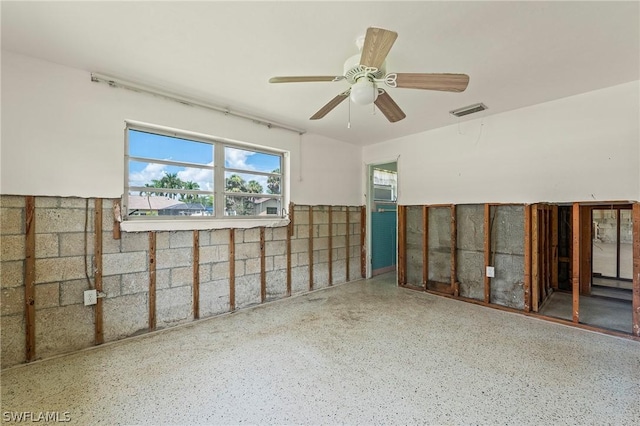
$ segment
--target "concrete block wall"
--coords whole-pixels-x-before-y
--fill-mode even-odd
[[[496,304],[518,309],[524,309],[524,205],[499,205],[490,207],[491,231],[491,239],[490,264],[495,267],[495,277],[490,279],[490,302]],[[461,297],[484,300],[484,277],[485,273],[484,246],[485,237],[484,224],[484,204],[476,205],[456,205],[456,279]],[[451,275],[451,209],[447,206],[434,206],[428,208],[428,270],[429,282],[450,283]],[[406,206],[406,276],[407,284],[422,287],[423,255],[423,225],[422,212],[423,206]]]
[[[35,320],[36,360],[89,347],[95,345],[95,306],[84,306],[84,291],[94,287],[94,199],[53,197],[35,197]],[[199,317],[204,318],[261,303],[261,228],[163,232],[155,232],[155,313],[157,330],[194,320],[194,267],[198,269]],[[113,201],[104,199],[102,207],[102,241],[103,325],[104,341],[112,341],[149,331],[150,232],[122,233],[120,240],[113,237]],[[1,292],[0,317],[2,369],[26,361],[25,338],[26,334],[25,303],[25,196],[0,195]],[[328,206],[313,206],[313,251],[314,289],[329,286],[328,257],[330,232],[333,240],[333,285],[360,278],[360,207],[333,206],[333,227],[328,226]],[[287,297],[287,249],[288,227],[264,228],[266,301]],[[295,206],[295,223],[291,238],[292,294],[309,292],[309,206]],[[235,272],[234,277],[235,305],[230,307],[230,234],[234,235]],[[194,266],[194,241],[197,234],[199,261]],[[347,252],[351,272],[346,276]],[[345,243],[349,231],[349,251]],[[348,213],[351,225],[345,227]]]

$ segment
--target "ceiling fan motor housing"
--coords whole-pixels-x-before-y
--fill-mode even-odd
[[[372,69],[360,64],[361,56],[360,54],[356,54],[345,61],[343,70],[343,74],[348,82],[351,84],[355,83],[363,77],[367,77],[369,80],[385,78],[386,73],[386,60],[375,72],[371,72]]]

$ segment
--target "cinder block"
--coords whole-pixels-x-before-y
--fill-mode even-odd
[[[85,277],[85,259],[81,256],[75,257],[64,257],[54,258],[36,259],[35,264],[35,275],[36,283],[52,282],[57,281],[63,281],[82,278]],[[90,266],[91,257],[86,260]]]
[[[267,227],[266,229],[265,227],[265,241],[269,241],[273,240],[273,228],[271,228]]]
[[[138,252],[104,254],[103,255],[103,276],[122,274],[145,271],[147,270],[148,266],[147,252],[142,251]]]
[[[121,277],[121,294],[125,295],[148,292],[149,288],[149,275],[147,272],[140,273],[123,274]],[[156,275],[156,282],[158,281]]]
[[[93,209],[95,204],[94,203],[94,199],[90,199],[70,197],[64,197],[59,199],[59,205],[61,208],[84,209],[88,206],[89,209]],[[91,212],[90,217],[93,217],[93,212]]]
[[[210,231],[199,231],[199,235],[198,238],[200,247],[210,245],[210,235],[211,235]]]
[[[278,255],[273,257],[273,263],[274,270],[285,270],[287,266],[287,256],[285,255]]]
[[[450,283],[451,279],[451,251],[446,249],[432,250],[430,248],[428,255],[428,260],[429,264],[428,271],[428,275],[429,281],[434,281],[444,283]]]
[[[121,250],[121,243],[122,239],[118,240],[113,238],[112,232],[103,232],[102,237],[102,254],[119,253]],[[131,234],[129,233],[121,233],[124,234]]]
[[[24,282],[24,261],[2,261],[0,264],[1,272],[0,276],[1,288],[10,288],[15,287],[22,286]]]
[[[24,287],[15,287],[11,288],[6,288],[2,289],[1,294],[2,295],[1,299],[2,303],[0,305],[0,313],[3,317],[7,315],[23,314],[25,310]]]
[[[274,268],[274,260],[273,256],[265,256],[265,272],[272,271]]]
[[[294,227],[294,238],[298,239],[307,238],[309,237],[309,225],[296,224]]]
[[[120,242],[121,252],[126,252],[147,251],[149,248],[149,237],[148,233],[121,233],[121,238]],[[113,238],[109,238],[114,241],[119,241],[117,240],[113,240]]]
[[[247,259],[245,262],[245,274],[249,275],[254,274],[259,274],[261,271],[261,259],[259,258],[255,258],[251,259]]]
[[[1,257],[2,261],[21,260],[25,258],[25,239],[24,235],[8,235],[2,237],[0,241],[1,247]]]
[[[25,230],[24,217],[24,209],[18,208],[8,208],[2,207],[0,210],[0,235],[20,234],[24,234]]]
[[[114,227],[114,223],[113,204],[112,200],[107,199],[103,199],[102,229],[103,231],[112,233]]]
[[[171,281],[170,286],[173,287],[192,285],[193,281],[193,267],[183,267],[179,268],[174,268],[170,270],[171,277]]]
[[[278,240],[285,240],[287,239],[288,227],[276,227],[278,228],[273,228],[273,239],[274,241]]]
[[[460,205],[456,206],[456,216],[457,234],[456,243],[458,248],[470,251],[484,251],[484,205],[479,204],[473,205]]]
[[[0,195],[0,206],[3,208],[21,208],[25,207],[25,196],[9,195]]]
[[[58,234],[36,234],[35,239],[36,254],[36,258],[59,257],[59,247]],[[76,254],[82,254],[81,252]]]
[[[334,249],[338,248],[342,248],[346,247],[346,236],[342,235],[344,236],[334,236],[332,239],[332,246]]]
[[[35,304],[37,310],[49,308],[56,307],[60,305],[60,284],[56,282],[54,283],[40,284],[35,286],[35,296],[36,306]]]
[[[435,250],[441,248],[446,249],[450,249],[451,243],[451,217],[450,208],[446,207],[433,207],[428,210],[429,217],[428,228],[429,226],[428,244],[429,250]]]
[[[346,259],[341,260],[334,260],[332,271],[333,273],[333,284],[337,284],[342,283],[348,281],[346,275]]]
[[[286,271],[281,269],[275,271],[267,272],[265,277],[266,281],[267,296],[267,300],[272,300],[279,299],[286,296],[286,282],[287,278]]]
[[[229,243],[229,237],[230,231],[227,229],[220,229],[216,230],[212,230],[211,233],[210,240],[212,245],[228,245]]]
[[[170,232],[156,232],[156,250],[167,249],[171,248],[170,247]],[[147,236],[148,239],[148,234],[149,233],[145,233],[143,234]]]
[[[235,286],[236,308],[241,308],[261,303],[260,302],[260,274],[254,274],[252,275],[246,275],[241,277],[237,277],[235,281]]]
[[[314,266],[316,264],[322,263],[326,263],[328,262],[328,258],[329,250],[314,250],[313,257]]]
[[[313,239],[313,246],[314,250],[321,250],[328,249],[328,238],[326,237],[319,237]]]
[[[45,358],[60,354],[74,351],[93,346],[94,342],[94,310],[93,306],[75,305],[71,305],[52,309],[39,310],[36,316],[36,345],[38,357]]]
[[[245,229],[244,231],[244,235],[243,240],[245,243],[252,242],[259,242],[260,240],[260,228],[253,228],[249,229]]]
[[[314,289],[319,289],[323,288],[328,287],[328,281],[329,276],[328,269],[328,263],[321,263],[314,265],[313,273],[314,277]]]
[[[35,206],[37,209],[42,208],[56,208],[60,206],[60,198],[58,197],[47,197],[39,196],[35,198]]]
[[[205,282],[210,281],[212,280],[211,275],[211,268],[212,264],[208,263],[204,264],[200,263],[199,266],[199,281],[201,282]]]
[[[345,236],[346,234],[347,228],[345,223],[336,223],[334,229],[334,236]]]
[[[139,293],[136,294],[107,299],[103,301],[104,334],[105,341],[111,341],[120,339],[148,329],[148,293]]]
[[[282,255],[286,254],[286,241],[267,241],[265,244],[265,251],[266,255]]]
[[[171,232],[169,238],[170,248],[193,247],[193,231],[178,231],[176,232]]]
[[[201,282],[199,296],[200,294],[200,314],[201,318],[216,315],[223,313],[229,312],[229,284],[228,279],[222,279],[208,282]]]
[[[235,260],[248,259],[260,257],[261,252],[259,243],[243,243],[235,245]]]
[[[491,281],[491,301],[493,303],[518,309],[524,309],[524,257],[519,255],[508,255],[499,253],[495,255],[495,277]]]
[[[235,277],[245,276],[245,261],[243,260],[236,260],[234,270],[235,268]]]
[[[322,209],[314,209],[314,215],[313,220],[314,224],[328,224],[328,210],[324,208]]]
[[[333,224],[346,224],[346,212],[341,209],[335,209],[332,214],[332,220]]]
[[[48,233],[71,232],[84,232],[85,222],[85,211],[78,209],[46,208],[36,209],[36,233]],[[93,222],[92,217],[90,214],[87,226],[87,232],[93,232]]]
[[[156,289],[159,290],[167,288],[169,288],[171,283],[171,277],[170,275],[171,269],[162,269],[156,271]]]
[[[199,259],[200,263],[224,262],[229,260],[229,252],[228,247],[219,245],[212,246],[205,246],[200,248]]]
[[[463,250],[457,250],[457,277],[460,284],[460,295],[464,297],[480,300],[484,300],[484,253],[475,251]]]
[[[226,262],[213,263],[211,266],[211,275],[212,281],[218,281],[221,279],[228,279],[230,275],[230,265],[228,261]]]
[[[520,255],[524,255],[524,210],[523,206],[517,205],[505,205],[503,206],[496,206],[492,208],[492,215],[495,208],[496,213],[493,228],[493,233],[492,238],[495,240],[494,249],[497,253]]]
[[[191,286],[183,286],[157,291],[156,300],[156,309],[157,327],[161,328],[192,320],[193,316],[192,304],[193,296]]]
[[[300,253],[307,252],[309,247],[308,238],[304,238],[302,239],[296,239],[291,241],[291,252],[294,253]]]
[[[24,315],[20,315],[2,316],[2,327],[0,327],[0,337],[2,342],[1,349],[1,368],[5,368],[25,362],[26,358],[25,351],[25,322]]]
[[[309,270],[308,266],[299,266],[292,269],[291,273],[292,275],[292,294],[302,293],[308,291],[309,287]]]
[[[181,267],[182,266],[190,266],[192,261],[192,250],[189,248],[177,248],[173,249],[156,250],[156,264],[158,269]]]
[[[295,255],[297,258],[297,263],[296,261],[297,266],[304,266],[309,265],[309,256],[308,252],[306,253],[298,253],[297,256]]]
[[[62,233],[58,234],[59,242],[60,257],[73,256],[84,256],[85,252],[85,234],[76,232],[74,233]],[[94,254],[94,237],[92,233],[88,233],[86,236],[87,241],[86,244],[86,254]],[[37,240],[39,235],[35,236]],[[53,235],[51,234],[42,234],[45,235]]]
[[[329,225],[327,224],[321,224],[317,226],[317,232],[316,237],[327,237],[329,234]]]
[[[103,277],[103,291],[106,295],[107,298],[112,298],[117,297],[121,295],[121,275],[115,275],[113,276]]]

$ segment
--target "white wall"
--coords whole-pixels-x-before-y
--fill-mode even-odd
[[[640,200],[640,137],[639,133],[640,101],[640,81],[625,84],[466,122],[366,147],[363,151],[364,164],[386,161],[399,156],[399,202],[406,205],[417,204],[505,202],[540,202]]]
[[[360,149],[350,144],[313,135],[304,134],[302,157],[299,151],[300,139],[298,134],[278,129],[271,129],[245,120],[147,95],[92,82],[88,72],[59,65],[2,50],[2,123],[0,192],[4,194],[117,198],[123,193],[124,153],[124,120],[130,119],[291,151],[291,200],[299,204],[359,204],[361,196],[359,173],[361,162]],[[300,159],[305,169],[300,181]]]

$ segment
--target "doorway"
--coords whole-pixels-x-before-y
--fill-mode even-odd
[[[397,180],[397,162],[391,162],[380,164],[373,164],[368,167],[369,204],[368,208],[371,213],[371,277],[396,270],[397,246],[397,195],[398,191]]]

